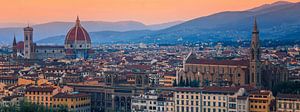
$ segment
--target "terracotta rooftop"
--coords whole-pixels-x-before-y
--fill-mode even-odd
[[[52,92],[57,88],[49,87],[30,87],[26,89],[26,92]]]
[[[186,87],[182,88],[176,88],[176,91],[183,91],[196,92],[211,93],[230,93],[232,94],[238,91],[240,91],[238,90],[242,87],[211,87],[197,88]]]
[[[286,99],[300,99],[300,94],[279,94],[278,93],[277,98]]]
[[[149,65],[127,65],[126,68],[129,69],[135,69],[146,70],[150,70],[151,68],[151,66]]]
[[[221,60],[205,59],[189,59],[185,62],[188,64],[201,64],[216,65],[226,65],[239,66],[237,65],[243,66],[247,66],[249,65],[249,61],[247,60]]]
[[[57,98],[78,98],[85,97],[89,97],[89,95],[87,94],[82,93],[78,93],[74,92],[75,93],[59,93],[52,97]]]
[[[17,43],[16,48],[20,50],[23,50],[24,48],[24,43],[25,42],[21,41]]]
[[[202,89],[204,90],[202,91],[209,92],[227,92],[234,93],[238,91],[239,91],[240,87],[206,87]]]
[[[269,95],[273,93],[271,91],[259,90],[255,90],[257,91],[252,91],[251,90],[250,95]]]
[[[14,76],[0,76],[0,80],[18,80],[18,78]]]

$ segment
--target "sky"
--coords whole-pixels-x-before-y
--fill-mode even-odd
[[[223,11],[237,11],[244,10],[265,4],[276,2],[278,0],[0,0],[1,5],[0,10],[0,23],[35,23],[33,24],[44,23],[54,21],[75,21],[77,14],[81,19],[83,21],[125,21],[129,20],[142,22],[146,24],[155,24],[173,21],[184,20],[184,21],[199,17],[204,16]],[[300,0],[287,0],[293,2],[299,2]]]

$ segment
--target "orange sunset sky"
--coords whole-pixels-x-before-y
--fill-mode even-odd
[[[0,15],[0,23],[36,23],[43,23],[53,21],[74,21],[77,15],[80,15],[81,20],[86,21],[88,20],[95,21],[99,20],[104,21],[116,21],[131,20],[138,21],[142,22],[146,24],[153,24],[166,22],[180,20],[187,20],[202,16],[204,16],[218,12],[225,11],[232,11],[243,10],[247,9],[264,4],[276,2],[278,0],[1,0]],[[300,0],[287,0],[293,2],[299,2]]]

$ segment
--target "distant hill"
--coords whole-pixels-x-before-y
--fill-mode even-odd
[[[122,42],[127,43],[131,41],[128,40],[134,40],[141,37],[146,37],[144,36],[149,35],[153,33],[155,31],[147,30],[138,30],[134,31],[126,31],[122,32],[118,31],[108,31],[94,32],[90,32],[89,34],[91,38],[93,44],[110,43],[120,43]],[[38,44],[44,44],[59,45],[63,45],[64,43],[65,35],[61,35],[57,36],[51,37],[38,41]],[[136,42],[137,41],[133,41],[131,42]]]
[[[82,21],[82,25],[90,32],[103,31],[119,31],[121,32],[139,30],[158,30],[173,26],[182,23],[182,21],[177,21],[166,23],[150,25],[146,25],[140,22],[132,21],[124,21],[114,22],[94,21]],[[47,38],[48,37],[52,37],[52,36],[56,37],[59,35],[65,35],[69,29],[73,26],[74,26],[74,22],[50,22],[48,23],[33,25],[34,31],[34,40],[36,41]],[[16,34],[17,40],[23,40],[23,32],[22,27],[12,27],[8,28],[0,28],[0,39],[1,37],[0,43],[2,42],[11,43],[12,41],[13,35]],[[1,24],[5,26],[10,25],[8,24],[3,24],[5,23]],[[14,25],[20,25],[18,24],[11,24]]]
[[[158,40],[164,41],[172,39],[173,41],[179,38],[187,41],[208,40],[214,40],[231,39],[235,40],[239,38],[245,39],[249,39],[252,29],[253,21],[255,17],[257,18],[259,27],[261,31],[261,37],[264,39],[273,39],[292,38],[296,38],[299,36],[300,20],[300,14],[295,14],[300,12],[300,3],[287,3],[279,5],[277,1],[275,4],[265,5],[255,8],[251,10],[241,11],[228,11],[215,14],[204,17],[197,18],[169,28],[161,30],[152,35],[153,39]]]
[[[214,14],[207,16],[194,19],[165,29],[154,31],[141,31],[139,30],[127,32],[96,32],[92,33],[92,39],[94,43],[105,43],[109,40],[116,42],[147,42],[145,43],[153,42],[162,43],[183,42],[192,41],[190,42],[201,41],[208,41],[229,40],[246,39],[250,39],[253,23],[254,18],[256,17],[259,25],[260,35],[262,39],[300,39],[300,14],[298,14],[300,11],[300,3],[293,3],[281,1],[272,4],[268,4],[253,8],[248,10],[242,11],[227,11]],[[47,42],[49,39],[53,40],[51,36],[47,39],[43,40],[43,42]]]

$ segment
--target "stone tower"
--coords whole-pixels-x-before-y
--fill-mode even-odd
[[[261,51],[260,47],[259,32],[257,26],[256,18],[255,17],[254,23],[252,35],[251,45],[250,54],[250,85],[258,87],[259,87],[263,86],[261,84],[261,64],[260,60],[261,56]]]
[[[33,35],[33,28],[28,26],[24,28],[24,56],[26,59],[30,59],[34,58],[34,50]]]
[[[17,56],[17,44],[15,34],[14,36],[12,49],[13,51],[13,55],[12,53],[13,58],[16,58]]]

